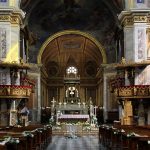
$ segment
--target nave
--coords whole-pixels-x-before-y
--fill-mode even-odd
[[[0,0],[0,150],[75,150],[82,150],[87,149],[98,150],[150,150],[150,49],[150,0],[81,0],[4,0]]]
[[[56,135],[52,137],[52,141],[48,146],[46,150],[108,150],[101,144],[99,144],[99,141],[98,136],[91,135],[81,136],[83,137],[72,138],[68,138],[64,136],[60,136]]]

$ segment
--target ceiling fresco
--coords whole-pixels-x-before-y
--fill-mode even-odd
[[[37,62],[37,55],[39,50],[43,43],[48,38],[52,35],[63,30],[79,30],[83,32],[89,33],[99,41],[105,48],[109,63],[110,62],[114,62],[116,58],[111,55],[115,55],[114,40],[115,33],[119,26],[119,22],[117,16],[123,8],[123,0],[35,0],[22,0],[22,9],[26,12],[26,16],[25,23],[27,25],[32,37],[33,41],[31,44],[30,49],[29,57],[31,62]],[[81,37],[80,38],[80,43],[76,43],[71,41],[67,43],[61,41],[64,41],[60,37],[59,46],[63,43],[62,52],[65,48],[67,52],[67,48],[72,46],[72,48],[82,49],[82,44],[83,42]]]

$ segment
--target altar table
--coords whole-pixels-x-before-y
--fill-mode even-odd
[[[58,121],[63,122],[84,122],[88,120],[89,119],[89,115],[85,114],[72,114],[74,115],[70,114],[63,114],[59,116],[58,117]]]

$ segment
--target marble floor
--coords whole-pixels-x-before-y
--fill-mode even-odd
[[[80,137],[68,138],[69,137],[55,135],[55,136],[52,137],[52,141],[48,146],[46,150],[108,150],[102,146],[99,142],[98,136],[88,135]]]

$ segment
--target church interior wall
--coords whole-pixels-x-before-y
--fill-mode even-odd
[[[103,78],[96,79],[95,74],[94,74],[104,61],[103,55],[101,53],[98,59],[97,55],[103,51],[98,52],[97,45],[93,41],[82,35],[78,39],[82,38],[86,41],[84,45],[76,43],[73,45],[66,44],[59,45],[59,41],[65,39],[58,37],[52,41],[54,45],[51,45],[58,48],[58,53],[52,50],[50,54],[47,52],[42,55],[41,61],[44,65],[39,69],[41,69],[36,75],[29,72],[29,73],[36,81],[35,92],[32,93],[29,99],[30,103],[28,106],[35,114],[33,118],[37,115],[40,121],[40,112],[41,108],[50,107],[53,96],[57,102],[63,102],[65,97],[65,92],[66,90],[63,83],[63,77],[61,76],[64,72],[66,66],[73,64],[82,68],[78,69],[82,73],[80,86],[77,88],[80,93],[81,102],[87,102],[92,97],[93,104],[102,107],[104,110],[104,114],[105,122],[108,118],[108,112],[114,111],[118,111],[117,99],[115,93],[111,91],[109,81],[115,76],[117,71],[110,68],[104,67]],[[94,38],[97,43],[102,43],[102,48],[106,53],[109,65],[114,62],[120,63],[118,60],[124,55],[126,63],[137,63],[149,60],[149,27],[148,18],[144,19],[140,17],[138,19],[137,15],[139,15],[138,10],[143,10],[143,15],[147,16],[147,9],[150,5],[148,0],[125,0],[125,10],[120,14],[119,18],[123,27],[119,29],[124,31],[124,50],[116,50],[116,42],[114,38],[115,34],[115,30],[118,30],[120,23],[117,27],[117,22],[113,17],[109,20],[98,16],[94,16],[99,20],[97,26],[87,23],[85,24],[86,28],[83,28],[83,21],[74,31],[80,28],[82,32],[90,33],[91,39]],[[0,52],[0,60],[4,60],[12,62],[16,62],[20,63],[20,56],[22,56],[24,60],[37,63],[37,57],[39,50],[43,43],[48,38],[55,33],[59,31],[69,29],[66,26],[54,29],[54,27],[50,28],[52,24],[43,24],[35,25],[36,21],[35,18],[30,25],[30,22],[35,14],[34,10],[29,19],[29,27],[31,31],[30,38],[35,41],[30,45],[29,58],[25,52],[27,49],[25,45],[26,40],[29,42],[24,36],[20,36],[21,20],[20,18],[20,24],[8,21],[0,22],[0,33],[4,40],[0,42],[5,42],[4,50]],[[149,72],[149,64],[145,67],[135,67],[135,74],[134,85],[149,85],[150,81]],[[5,84],[6,85],[11,84],[11,78],[9,75],[11,70],[3,68],[0,71],[0,84]],[[8,1],[5,3],[0,2],[0,6],[15,6],[23,19],[24,15],[19,8],[19,1]],[[74,55],[68,59],[69,55],[69,49],[65,55],[63,51],[64,47],[70,48],[71,52],[75,52],[74,46],[80,52],[74,56]],[[125,86],[130,86],[133,84],[128,77],[129,74],[125,74]],[[16,85],[21,85],[20,81],[21,75],[19,74],[13,83]],[[135,17],[133,20],[126,21],[120,18],[125,18],[125,15]],[[108,27],[107,31],[103,28],[100,22],[105,21]],[[81,52],[85,52],[87,49],[87,54],[80,59],[75,56],[79,56]],[[55,65],[54,70],[49,70],[48,60],[51,59],[51,66]],[[7,106],[2,99],[1,106],[5,109],[0,111],[6,111]],[[71,18],[71,17],[64,16],[65,19],[61,18],[63,24],[67,20]],[[98,5],[98,10],[95,10],[98,15],[101,15],[99,9],[103,6]],[[53,58],[59,54],[63,54],[63,57],[55,59]],[[132,102],[124,103],[131,108]],[[58,12],[56,13],[56,20],[60,20]],[[103,10],[109,17],[110,11]],[[50,51],[52,47],[47,47],[46,51]],[[76,35],[70,40],[75,41]],[[115,26],[109,26],[116,21]],[[58,64],[54,61],[61,59]],[[48,27],[48,31],[46,32],[44,27]],[[75,24],[71,25],[68,27],[75,27]],[[63,67],[57,68],[59,64]],[[85,66],[82,64],[85,59]],[[150,108],[146,108],[148,113]],[[52,22],[57,24],[59,23],[54,21]],[[25,69],[23,73],[28,72]],[[50,58],[48,58],[46,55],[47,53]],[[20,68],[18,72],[22,72]],[[86,79],[82,78],[86,75]],[[79,5],[81,10],[82,11],[81,5]],[[86,47],[87,42],[89,45]],[[89,66],[86,64],[91,63]],[[140,104],[137,105],[141,108]],[[36,16],[38,18],[38,12]],[[93,12],[90,16],[93,16]],[[33,32],[36,32],[35,36]],[[21,43],[20,40],[24,40]],[[5,58],[2,56],[5,55]],[[94,18],[93,22],[95,22]],[[121,48],[121,44],[119,48]],[[149,119],[149,112],[148,117]]]

